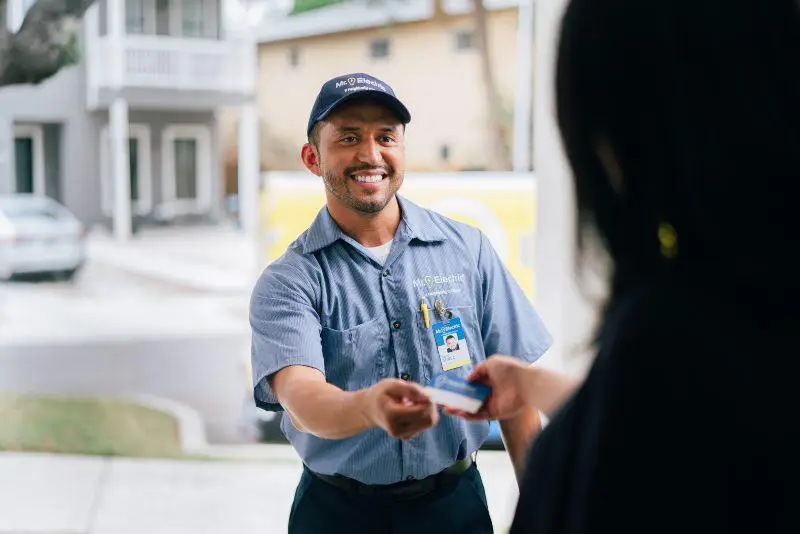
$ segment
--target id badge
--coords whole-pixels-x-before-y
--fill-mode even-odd
[[[448,371],[469,364],[471,361],[460,318],[456,317],[448,320],[437,323],[432,326],[435,341],[440,358],[443,370]]]

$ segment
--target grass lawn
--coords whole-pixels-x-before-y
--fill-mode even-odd
[[[175,458],[182,456],[180,445],[177,421],[170,415],[148,408],[118,401],[89,398],[34,396],[0,394],[0,450],[111,456]]]

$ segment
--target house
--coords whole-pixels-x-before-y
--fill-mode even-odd
[[[439,12],[435,0],[346,0],[295,14],[279,20],[264,20],[259,34],[258,107],[261,124],[261,164],[264,169],[287,170],[302,168],[299,155],[311,106],[322,83],[329,78],[348,72],[367,72],[389,83],[411,110],[412,118],[407,137],[407,168],[415,171],[491,169],[487,123],[488,109],[480,57],[476,46],[475,19],[472,10],[472,0],[441,0]],[[508,145],[512,144],[517,74],[517,33],[519,0],[483,0],[487,11],[488,42],[495,83],[502,101],[504,130]]]
[[[0,193],[33,192],[58,199],[87,224],[114,221],[115,233],[123,239],[130,233],[130,219],[163,224],[189,220],[216,221],[225,209],[222,178],[222,152],[218,124],[218,110],[223,106],[254,110],[256,57],[253,43],[229,35],[223,23],[222,0],[99,0],[86,12],[80,32],[81,55],[79,64],[68,67],[39,85],[19,85],[0,88]],[[7,22],[15,32],[26,12],[36,0],[8,0]],[[254,137],[245,136],[253,155],[257,141],[257,120],[252,119]]]

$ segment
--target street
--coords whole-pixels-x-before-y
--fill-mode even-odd
[[[205,421],[209,441],[233,443],[245,439],[241,429],[244,406],[250,401],[248,368],[249,356],[248,296],[244,282],[240,291],[218,291],[195,284],[180,284],[184,273],[201,270],[231,250],[213,246],[220,239],[243,241],[238,234],[204,236],[194,231],[188,237],[176,231],[147,238],[124,249],[127,256],[99,248],[103,243],[89,243],[90,259],[74,281],[18,280],[0,284],[0,391],[60,394],[109,395],[147,394],[179,401],[198,411]],[[164,264],[163,272],[171,276],[140,272],[141,262],[152,270]],[[230,279],[236,279],[236,269],[217,268]],[[230,253],[227,262],[245,262]],[[125,263],[132,256],[140,263]]]

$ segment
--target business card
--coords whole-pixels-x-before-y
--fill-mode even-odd
[[[445,373],[435,375],[430,386],[423,388],[432,401],[438,404],[471,413],[476,413],[480,408],[491,391],[490,387],[486,385],[471,383],[459,377]]]

